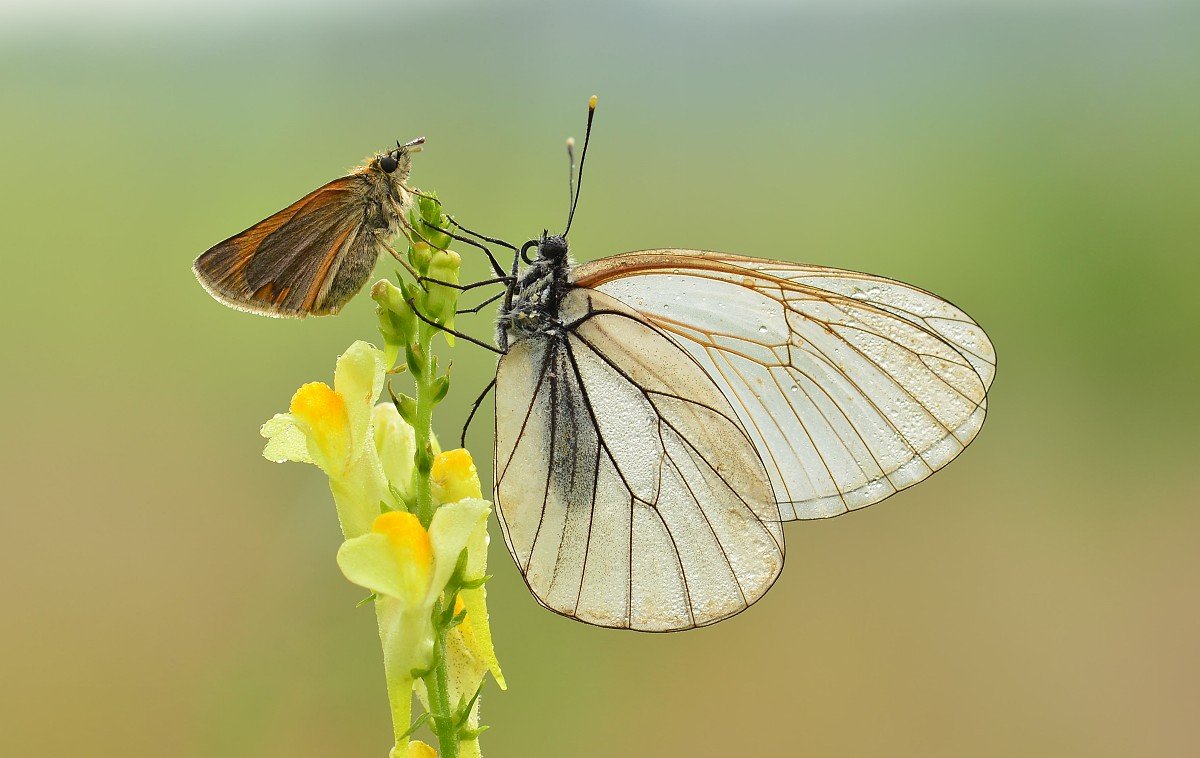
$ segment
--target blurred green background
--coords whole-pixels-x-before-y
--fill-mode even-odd
[[[304,381],[329,378],[334,359],[354,338],[374,339],[372,303],[360,295],[339,318],[290,323],[238,314],[211,301],[188,272],[196,254],[298,197],[392,140],[427,135],[412,182],[437,191],[464,223],[518,241],[564,223],[566,186],[563,138],[581,134],[587,95],[601,95],[589,172],[571,241],[580,260],[656,245],[699,247],[874,271],[950,297],[988,328],[1001,358],[985,430],[967,453],[937,477],[859,515],[788,527],[788,566],[775,588],[751,611],[709,629],[667,636],[596,630],[538,609],[496,536],[492,546],[494,631],[511,690],[484,692],[485,755],[1185,756],[1200,753],[1200,641],[1196,383],[1200,313],[1200,11],[1194,3],[977,2],[513,3],[180,4],[8,3],[0,4],[0,197],[7,294],[3,301],[4,397],[0,737],[9,756],[384,756],[390,732],[374,619],[333,563],[339,535],[325,482],[315,469],[266,463],[257,429]],[[451,439],[494,361],[466,345],[455,351],[455,386],[438,426]],[[487,476],[488,422],[472,441]],[[486,338],[491,324],[484,314],[463,325]]]

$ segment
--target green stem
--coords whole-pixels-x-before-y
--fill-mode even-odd
[[[414,486],[414,496],[417,515],[424,526],[429,527],[434,509],[432,493],[431,472],[433,458],[432,441],[432,416],[434,403],[432,384],[435,377],[431,351],[433,338],[432,329],[422,325],[418,330],[418,341],[415,347],[420,353],[423,371],[420,376],[414,376],[416,387],[416,415],[414,429],[416,456],[416,474]]]
[[[436,634],[434,655],[437,664],[431,672],[424,677],[431,718],[431,726],[439,741],[439,755],[443,758],[458,758],[459,752],[457,729],[454,723],[454,714],[450,706],[448,673],[446,667],[446,630],[442,624],[435,623]],[[435,603],[434,618],[439,620],[443,613],[442,601]]]

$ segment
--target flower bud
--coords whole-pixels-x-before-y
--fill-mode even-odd
[[[426,298],[427,316],[442,323],[448,323],[453,320],[454,312],[457,306],[458,290],[431,282],[428,284],[429,292]],[[429,278],[458,285],[461,263],[461,258],[456,252],[448,251],[436,251],[430,262]]]
[[[389,367],[394,366],[402,346],[415,342],[417,317],[407,302],[404,291],[384,278],[372,285],[371,296],[377,303],[376,311],[379,322],[380,331],[385,341],[385,358]]]
[[[432,282],[427,282],[428,292],[424,298],[424,315],[431,320],[450,328],[453,327],[459,292],[457,289]],[[428,275],[431,279],[455,284],[459,283],[459,276],[461,265],[461,257],[453,251],[436,251],[430,262]],[[448,344],[453,345],[453,336],[447,332],[446,337]]]
[[[420,224],[417,228],[435,249],[445,249],[450,243],[451,238],[440,230],[447,228],[449,224],[448,219],[444,216],[440,202],[434,197],[422,197],[418,199],[415,211],[419,214]]]

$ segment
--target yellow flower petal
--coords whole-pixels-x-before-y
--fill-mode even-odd
[[[356,457],[367,440],[367,434],[373,409],[383,386],[386,367],[383,352],[369,343],[360,340],[353,343],[337,360],[334,376],[334,389],[345,400],[349,421],[352,457]]]
[[[348,466],[351,450],[351,439],[348,413],[343,397],[323,382],[312,382],[301,386],[293,396],[290,406],[291,414],[305,429],[312,457],[331,475],[338,475]]]
[[[263,451],[263,456],[273,462],[279,463],[287,461],[315,463],[309,451],[305,434],[297,425],[296,419],[289,414],[278,413],[260,427],[260,434],[268,440]]]
[[[462,614],[463,618],[462,624],[458,628],[468,649],[475,653],[478,644],[475,639],[475,635],[469,622],[472,620],[463,599],[463,591],[455,596],[454,616]]]
[[[305,420],[316,431],[327,434],[340,432],[348,427],[348,418],[345,403],[342,397],[324,382],[310,382],[300,387],[291,399],[290,410],[292,414]]]
[[[393,403],[387,402],[376,405],[372,419],[374,443],[387,478],[390,485],[407,497],[412,487],[412,476],[414,468],[415,439],[414,430],[400,415]]]
[[[461,448],[440,453],[435,456],[431,472],[434,499],[439,503],[451,503],[468,498],[481,498],[481,487],[476,467],[470,454],[467,450]]]
[[[406,752],[402,758],[437,758],[437,753],[435,749],[429,745],[419,740],[412,740],[409,744]]]
[[[506,689],[506,683],[495,652],[491,635],[489,614],[486,603],[486,586],[475,589],[461,591],[458,597],[468,614],[461,626],[463,640],[476,658],[489,670],[501,689]],[[468,555],[466,574],[468,578],[476,578],[486,574],[486,563],[489,540],[486,520],[477,526],[467,543]]]
[[[431,594],[427,602],[430,606],[442,591],[452,575],[460,554],[467,545],[471,535],[481,524],[485,525],[490,509],[490,503],[479,499],[464,499],[441,507],[435,511],[429,530],[434,556],[434,571],[430,588]]]
[[[412,597],[418,597],[427,592],[433,567],[433,548],[429,532],[422,525],[417,517],[408,513],[397,511],[383,514],[377,517],[372,527],[372,532],[387,537],[401,573],[401,581]]]
[[[263,456],[278,462],[288,460],[317,464],[331,479],[331,485],[346,477],[354,480],[335,484],[347,491],[361,491],[369,511],[362,514],[361,529],[351,530],[351,536],[363,533],[378,510],[381,492],[386,497],[387,487],[374,450],[367,450],[374,401],[382,387],[385,369],[382,352],[365,342],[357,341],[338,358],[332,388],[324,382],[313,382],[301,386],[291,398],[290,413],[278,414],[261,426],[260,433],[269,440]],[[355,472],[366,451],[372,460]]]

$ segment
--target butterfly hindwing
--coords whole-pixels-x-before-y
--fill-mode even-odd
[[[764,594],[783,567],[783,537],[777,510],[762,463],[725,398],[697,363],[664,334],[623,305],[602,294],[576,288],[563,299],[562,323],[578,322],[565,335],[518,340],[500,362],[497,377],[497,425],[495,495],[507,544],[536,598],[550,609],[592,624],[655,631],[678,630],[709,624],[741,611]]]

